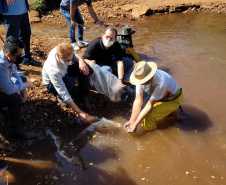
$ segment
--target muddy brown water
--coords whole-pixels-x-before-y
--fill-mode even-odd
[[[106,123],[85,131],[84,128],[71,128],[67,130],[51,129],[46,131],[47,137],[37,146],[32,146],[21,152],[21,158],[45,160],[55,163],[55,169],[41,169],[19,164],[9,163],[8,171],[14,175],[16,182],[10,184],[57,184],[102,185],[117,184],[140,185],[150,184],[157,185],[196,185],[226,185],[226,121],[225,117],[226,89],[225,83],[226,79],[226,30],[225,15],[183,14],[170,14],[168,15],[157,15],[133,22],[121,21],[123,25],[133,25],[137,32],[132,36],[136,51],[147,61],[155,61],[159,67],[171,74],[183,89],[184,99],[182,106],[184,110],[184,115],[178,111],[160,122],[159,128],[142,136],[137,136],[125,133],[122,127]],[[111,103],[99,111],[97,117],[103,117],[118,123],[122,126],[129,119],[131,105],[127,106]],[[37,24],[31,26],[34,34],[45,34],[47,25],[49,32],[58,35],[68,34],[67,28],[53,28],[53,25]],[[84,32],[86,37],[89,41],[100,35],[101,27],[91,28]],[[0,26],[0,31],[4,31],[4,27]]]

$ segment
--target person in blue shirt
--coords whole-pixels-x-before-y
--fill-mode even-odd
[[[23,82],[21,78],[17,73],[16,64],[22,63],[24,56],[24,44],[20,40],[16,38],[10,37],[5,41],[3,50],[0,50],[0,108],[7,107],[9,132],[9,136],[14,138],[27,140],[36,137],[36,134],[27,132],[25,132],[20,122],[21,110],[22,106],[22,102],[26,102],[28,95],[26,88],[33,88],[33,83],[29,81]]]
[[[26,0],[0,0],[4,7],[1,8],[1,13],[3,14],[5,22],[7,28],[6,39],[10,37],[11,36],[17,38],[21,40],[25,46],[25,56],[23,62],[26,65],[41,66],[41,62],[37,61],[36,61],[31,57],[30,46],[30,41],[31,31],[28,13],[29,7],[28,1]],[[21,70],[19,65],[17,65],[17,67],[19,74],[24,75],[25,71]]]
[[[89,43],[83,39],[83,29],[84,21],[78,7],[83,3],[86,3],[90,14],[96,24],[100,25],[104,24],[104,21],[100,21],[97,16],[92,6],[92,1],[90,0],[62,0],[60,6],[60,8],[63,14],[69,25],[69,34],[71,43],[74,48],[74,50],[79,50],[80,48],[78,47],[84,47],[88,46]],[[76,45],[75,33],[75,29],[77,26],[78,36],[78,42]]]

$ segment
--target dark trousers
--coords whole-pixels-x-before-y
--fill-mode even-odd
[[[17,130],[20,123],[20,119],[22,106],[22,99],[19,93],[15,93],[10,95],[8,95],[2,92],[0,92],[0,108],[6,107],[8,108],[7,113],[8,123],[10,127],[10,129],[15,131]],[[22,76],[21,77],[22,81],[25,82],[27,81],[26,77]]]
[[[28,13],[23,13],[25,14],[17,15],[4,15],[5,22],[7,29],[6,38],[12,36],[19,39],[24,43],[25,47],[25,60],[29,60],[31,59],[30,46],[30,41],[31,31],[29,19]]]
[[[17,129],[19,124],[20,124],[20,118],[22,105],[22,101],[21,97],[19,93],[16,93],[9,95],[4,94],[6,93],[0,92],[0,107],[8,107],[7,113],[8,123],[10,127],[11,130],[15,130]]]
[[[90,86],[89,81],[90,75],[85,75],[82,73],[80,73],[79,68],[78,62],[76,62],[73,64],[68,66],[67,75],[62,78],[69,93],[71,94],[73,89],[75,85],[75,78],[78,77],[79,87],[79,95],[83,97],[85,97],[89,94]],[[56,97],[58,94],[53,85],[51,83],[47,88],[49,93],[53,93]]]

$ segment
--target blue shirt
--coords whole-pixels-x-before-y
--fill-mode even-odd
[[[77,7],[84,3],[88,4],[86,5],[88,6],[92,6],[92,1],[91,0],[85,1],[87,0],[61,0],[60,7],[64,9],[64,10],[68,10],[69,12],[70,8],[70,4],[77,6]]]
[[[4,54],[3,50],[0,50],[0,92],[2,92],[8,95],[10,95],[18,92],[22,90],[26,89],[26,84],[22,82],[21,78],[20,77],[17,72],[17,69],[15,64],[10,65],[10,64]]]
[[[10,4],[12,5],[7,5],[7,7],[8,11],[5,13],[2,14],[4,15],[20,15],[25,13],[28,12],[29,8],[29,6],[27,0],[15,0],[14,3]]]

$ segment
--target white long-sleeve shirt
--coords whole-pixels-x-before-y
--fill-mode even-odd
[[[42,72],[42,78],[44,86],[46,86],[47,87],[51,82],[61,99],[68,104],[69,104],[73,101],[64,83],[62,78],[67,74],[67,70],[69,65],[65,64],[62,64],[59,60],[57,56],[57,47],[55,47],[55,48],[51,50],[46,61],[45,61]],[[73,57],[78,55],[75,53],[74,53]]]

